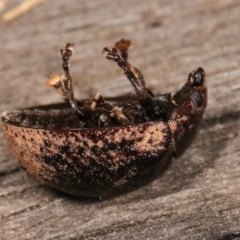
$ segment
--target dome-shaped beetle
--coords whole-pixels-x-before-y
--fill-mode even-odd
[[[207,92],[204,69],[200,68],[190,73],[186,82],[178,92],[159,95],[154,95],[150,90],[146,88],[144,78],[140,71],[128,62],[128,49],[131,44],[129,40],[121,39],[112,49],[104,48],[103,53],[106,58],[115,62],[122,69],[135,90],[136,94],[132,96],[124,96],[113,98],[104,98],[99,94],[86,100],[77,101],[73,93],[72,80],[69,70],[69,60],[73,52],[72,44],[68,44],[61,51],[64,73],[60,78],[48,80],[48,85],[55,86],[67,102],[11,111],[4,112],[2,116],[2,127],[6,138],[15,156],[27,170],[31,174],[41,182],[68,193],[88,197],[110,197],[136,189],[150,182],[167,169],[171,162],[172,157],[177,157],[181,155],[193,140],[201,121],[207,102]]]

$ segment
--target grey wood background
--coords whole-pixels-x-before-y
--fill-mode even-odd
[[[227,239],[240,239],[240,13],[240,2],[235,0],[150,0],[146,1],[134,0],[111,1],[107,0],[85,0],[75,1],[53,0],[44,2],[22,16],[8,23],[0,22],[1,59],[0,64],[0,111],[61,101],[61,96],[55,91],[45,85],[48,73],[61,73],[61,61],[59,50],[67,42],[74,43],[76,52],[71,63],[76,95],[79,99],[100,92],[105,96],[113,96],[131,92],[132,88],[118,67],[103,58],[101,52],[103,47],[110,46],[121,38],[129,38],[134,43],[130,53],[130,59],[144,73],[148,86],[156,92],[172,92],[185,82],[188,73],[199,66],[203,67],[207,74],[209,93],[209,102],[202,126],[193,144],[181,158],[174,160],[172,165],[166,173],[151,184],[137,191],[108,200],[102,201],[72,197],[41,185],[29,176],[13,156],[5,142],[2,131],[0,133],[0,239]],[[7,6],[6,11],[17,5],[21,0],[12,0]]]

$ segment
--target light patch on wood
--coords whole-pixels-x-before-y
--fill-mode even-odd
[[[16,7],[2,15],[2,21],[7,22],[13,20],[18,17],[24,14],[30,10],[38,4],[43,2],[46,0],[26,0],[20,4]],[[1,4],[0,6],[1,8]]]
[[[4,8],[5,8],[8,1],[9,0],[0,0],[0,11],[4,10]]]

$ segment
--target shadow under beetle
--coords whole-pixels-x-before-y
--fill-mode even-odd
[[[155,95],[145,87],[145,80],[140,70],[128,63],[128,49],[132,42],[122,39],[116,43],[114,48],[104,48],[103,53],[106,59],[116,62],[131,83],[136,93],[132,96],[123,96],[112,98],[105,98],[99,93],[90,99],[78,101],[74,96],[71,75],[69,69],[69,61],[73,51],[73,45],[68,43],[61,51],[64,73],[61,77],[50,79],[47,85],[54,86],[63,96],[66,102],[18,110],[4,112],[2,116],[2,125],[5,136],[15,156],[27,170],[31,174],[42,183],[71,194],[89,197],[107,198],[134,190],[152,181],[167,169],[171,162],[172,157],[179,157],[192,142],[199,127],[207,104],[207,90],[204,70],[199,68],[189,74],[187,81],[178,92],[159,95]]]

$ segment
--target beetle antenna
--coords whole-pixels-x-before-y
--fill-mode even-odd
[[[72,84],[72,78],[69,71],[69,60],[73,53],[73,44],[67,43],[65,47],[61,49],[62,61],[63,61],[62,65],[63,71],[64,69],[65,76],[62,80],[63,85],[65,93],[65,95],[67,98],[72,108],[79,119],[81,119],[81,118],[83,114],[79,108],[76,100],[74,97],[73,89]]]

